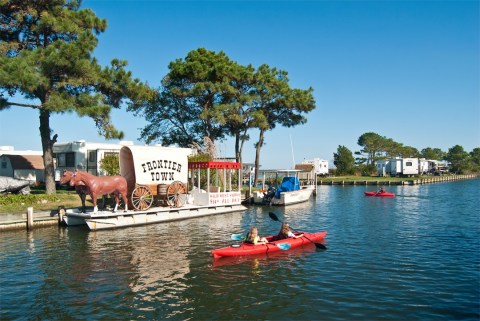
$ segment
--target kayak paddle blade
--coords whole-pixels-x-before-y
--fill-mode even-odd
[[[290,244],[284,243],[280,243],[275,245],[282,250],[289,250],[291,246]]]
[[[243,235],[241,234],[232,234],[231,236],[231,240],[239,241],[243,240]]]
[[[269,212],[269,216],[272,220],[276,221],[280,221],[279,220],[275,213],[271,212]]]
[[[327,250],[326,246],[320,243],[314,243],[317,249],[323,250]]]

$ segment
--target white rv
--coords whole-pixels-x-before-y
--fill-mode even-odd
[[[377,169],[377,174],[382,177],[385,177],[390,175],[391,168],[390,164],[390,160],[377,160],[375,164],[375,165]]]
[[[328,176],[329,171],[328,170],[328,162],[327,160],[323,160],[318,158],[314,158],[313,160],[305,160],[301,163],[306,164],[310,164],[314,165],[314,174],[321,176]]]
[[[124,146],[133,145],[133,142],[121,142],[118,144],[96,143],[81,140],[78,141],[54,144],[53,149],[56,161],[56,167],[55,180],[58,181],[63,170],[72,170],[76,169],[100,176],[106,174],[100,168],[100,162],[106,155],[119,155],[120,149]]]
[[[418,158],[395,158],[390,160],[390,172],[391,176],[407,176],[418,175],[419,173],[419,162]]]

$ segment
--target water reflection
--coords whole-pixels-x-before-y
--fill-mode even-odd
[[[479,258],[478,251],[480,247],[479,180],[423,186],[397,186],[388,188],[398,196],[390,199],[364,197],[362,187],[320,186],[316,200],[289,207],[250,207],[248,211],[148,226],[93,232],[80,228],[38,228],[31,232],[13,231],[0,233],[0,320],[28,319],[37,320],[92,319],[195,320],[253,319],[364,320],[478,320],[480,316]],[[288,221],[295,229],[311,231],[327,230],[327,251],[316,252],[314,245],[261,256],[213,260],[210,250],[232,244],[229,234],[245,232],[254,223],[264,235],[277,233],[281,225],[268,217],[269,210]]]

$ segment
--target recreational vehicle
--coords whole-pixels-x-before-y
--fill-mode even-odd
[[[390,160],[390,172],[391,176],[407,176],[418,175],[419,173],[419,162],[418,158],[394,158]]]
[[[100,162],[106,155],[119,155],[120,149],[124,146],[134,145],[132,142],[121,142],[118,144],[94,143],[82,140],[78,141],[53,144],[53,150],[56,160],[56,169],[55,180],[58,181],[63,170],[73,170],[75,169],[88,172],[94,175],[101,176],[107,174],[102,170],[100,168]]]
[[[318,158],[314,158],[313,160],[305,160],[301,163],[304,164],[310,164],[314,165],[314,174],[321,176],[328,176],[328,162],[327,160],[323,160]]]

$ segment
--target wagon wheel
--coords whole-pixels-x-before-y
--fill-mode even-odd
[[[137,210],[145,210],[151,207],[154,197],[152,192],[149,187],[140,185],[135,188],[132,193],[131,200],[133,207]]]
[[[181,195],[183,194],[187,194],[187,189],[185,185],[181,182],[177,181],[175,181],[169,185],[167,189],[167,204],[170,206],[177,208],[181,207],[185,204],[186,200],[186,197]]]

